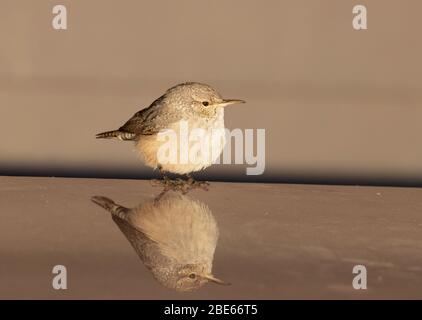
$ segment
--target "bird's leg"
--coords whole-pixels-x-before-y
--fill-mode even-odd
[[[178,178],[173,180],[167,176],[166,175],[165,171],[160,167],[159,166],[159,170],[162,175],[162,179],[155,179],[151,182],[155,185],[163,186],[163,190],[157,198],[161,198],[165,193],[171,190],[176,191],[178,191],[184,194],[186,194],[191,188],[187,185],[185,180]]]
[[[166,192],[168,191],[170,186],[171,186],[171,182],[172,180],[168,177],[167,177],[166,173],[162,168],[160,165],[158,168],[162,177],[161,179],[154,179],[151,181],[153,185],[163,186],[164,188],[164,192]]]
[[[154,203],[157,204],[158,204],[158,203],[163,196],[168,192],[168,190],[164,188],[162,192],[157,196],[154,199]]]

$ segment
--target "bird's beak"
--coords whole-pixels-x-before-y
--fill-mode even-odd
[[[216,283],[222,285],[230,285],[230,283],[225,282],[215,277],[211,274],[207,274],[202,277],[208,280],[208,281]]]
[[[226,107],[226,106],[234,104],[238,104],[245,103],[245,101],[244,100],[234,99],[226,99],[222,100],[222,102],[216,104],[220,107]]]

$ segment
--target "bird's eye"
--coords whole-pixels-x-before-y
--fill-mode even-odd
[[[189,276],[190,279],[195,279],[196,277],[197,276],[193,273],[189,274]]]
[[[209,105],[209,102],[208,101],[203,101],[202,103],[204,107],[205,105],[205,107]]]

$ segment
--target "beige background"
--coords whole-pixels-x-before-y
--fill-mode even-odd
[[[0,5],[0,133],[0,174],[57,174],[103,176],[140,176],[149,174],[150,170],[139,163],[129,143],[94,140],[96,132],[117,128],[135,112],[150,103],[170,86],[183,81],[200,81],[214,85],[225,97],[246,99],[248,103],[228,110],[225,125],[230,128],[265,128],[267,132],[267,172],[259,178],[287,180],[339,179],[361,182],[367,181],[417,183],[422,181],[422,152],[420,147],[421,125],[422,76],[421,57],[422,3],[415,1],[244,1],[197,1],[191,0],[169,1],[59,1],[1,0]],[[352,6],[358,3],[367,5],[369,30],[360,32],[352,30]],[[66,4],[68,11],[68,31],[55,31],[51,26],[53,4]],[[243,166],[219,166],[206,171],[208,177],[244,178],[245,172]]]

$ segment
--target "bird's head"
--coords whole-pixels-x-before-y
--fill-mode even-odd
[[[233,104],[245,103],[245,101],[237,99],[223,99],[215,89],[208,85],[200,83],[190,82],[181,84],[169,89],[166,94],[166,98],[171,104],[179,106],[188,110],[195,114],[207,117],[211,117],[216,114],[217,110]]]
[[[213,276],[210,271],[210,267],[204,264],[190,264],[188,265],[182,266],[176,271],[176,275],[172,286],[174,290],[181,291],[193,291],[198,289],[208,282],[211,282],[222,285],[231,285]]]

